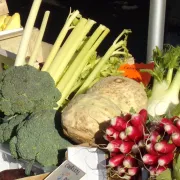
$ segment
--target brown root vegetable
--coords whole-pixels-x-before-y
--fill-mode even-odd
[[[117,76],[112,76],[104,78],[98,82],[92,87],[88,91],[86,94],[81,94],[72,99],[64,109],[62,113],[62,124],[64,132],[67,136],[77,143],[96,142],[102,142],[103,131],[108,124],[110,119],[123,113],[128,113],[132,107],[136,111],[146,108],[147,102],[147,96],[143,86],[135,81],[128,78]]]
[[[148,100],[147,95],[145,91],[145,89],[143,85],[129,78],[118,76],[111,76],[109,77],[103,78],[87,91],[88,95],[90,93],[95,94],[99,94],[104,97],[105,97],[110,100],[119,107],[119,108],[122,112],[123,113],[128,113],[132,107],[136,112],[137,112],[144,108],[146,109],[147,107],[147,102]]]
[[[64,131],[65,134],[69,137],[75,142],[77,143],[94,142],[96,138],[96,142],[101,142],[103,134],[101,130],[105,129],[108,125],[109,123],[109,119],[118,115],[120,115],[121,111],[120,110],[115,104],[104,97],[99,96],[101,95],[91,94],[80,94],[68,103],[68,104],[65,108],[62,113],[62,124]]]

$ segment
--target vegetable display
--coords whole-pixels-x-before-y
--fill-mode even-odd
[[[41,25],[39,34],[31,57],[27,60],[26,53],[31,35],[42,0],[34,0],[26,25],[14,66],[6,68],[0,75],[0,143],[9,144],[10,151],[13,158],[26,161],[28,165],[25,172],[28,176],[34,163],[39,163],[44,169],[58,166],[65,158],[66,148],[74,144],[89,143],[105,151],[108,157],[107,170],[110,178],[129,179],[138,179],[143,167],[148,173],[150,179],[179,179],[180,157],[179,153],[180,145],[180,105],[179,101],[180,93],[180,47],[166,45],[163,50],[156,48],[153,53],[153,62],[146,64],[137,64],[127,48],[128,37],[132,30],[126,29],[121,32],[103,55],[99,54],[98,49],[111,30],[104,25],[99,24],[94,20],[82,16],[78,10],[70,12],[46,60],[41,65],[36,59],[37,53],[44,35],[50,12],[46,11]],[[19,14],[15,14],[17,19]]]

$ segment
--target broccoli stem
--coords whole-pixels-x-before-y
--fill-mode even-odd
[[[86,36],[87,34],[95,23],[95,21],[88,19],[90,20],[87,20],[84,18],[83,17],[74,29],[68,38],[65,43],[62,47],[57,54],[57,55],[53,61],[48,71],[51,74],[56,84],[62,76],[68,64],[76,51],[80,44]]]
[[[41,4],[42,0],[34,0],[28,17],[24,30],[24,32],[22,38],[17,55],[15,60],[15,64],[13,65],[18,66],[20,66],[25,64],[25,59],[28,47],[29,41],[31,37],[32,32],[37,15]]]
[[[75,18],[79,15],[79,11],[77,10],[73,12],[71,14],[71,11],[66,21],[64,26],[60,32],[50,52],[50,53],[47,58],[44,65],[43,64],[42,71],[47,71],[56,55],[60,47],[61,46],[64,39],[71,27],[71,25]]]
[[[33,51],[28,64],[32,66],[34,66],[34,64],[36,60],[39,49],[41,45],[42,40],[44,35],[48,20],[49,19],[50,11],[46,11],[44,15],[42,23],[40,28],[38,37],[36,41],[36,43]]]
[[[93,81],[98,74],[99,74],[101,69],[104,65],[109,59],[113,54],[113,53],[119,49],[119,48],[124,47],[123,49],[127,49],[125,48],[127,44],[127,34],[131,32],[130,30],[124,30],[116,39],[112,45],[105,54],[99,62],[95,67],[91,73],[85,81],[81,87],[80,87],[75,96],[79,94],[83,93],[87,90],[89,86]],[[124,40],[119,41],[120,39],[124,34],[125,36]]]
[[[93,34],[88,41],[79,54],[70,67],[63,77],[60,81],[60,82],[57,86],[57,87],[60,91],[62,94],[61,98],[57,104],[58,104],[58,107],[61,107],[63,104],[65,100],[70,94],[72,91],[72,89],[81,73],[85,66],[88,62],[89,59],[107,35],[108,34],[110,30],[104,26],[102,25],[100,25]]]
[[[25,169],[25,173],[28,177],[31,173],[31,172],[33,165],[35,161],[36,160],[33,160],[29,161],[26,165]]]

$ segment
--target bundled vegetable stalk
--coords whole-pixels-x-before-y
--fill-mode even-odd
[[[175,116],[180,114],[179,102],[180,88],[180,48],[179,46],[175,47],[168,45],[170,46],[165,46],[164,50],[162,51],[161,51],[157,48],[155,49],[153,54],[153,58],[155,65],[154,71],[150,71],[154,78],[153,86],[152,88],[151,95],[148,102],[148,107],[147,109],[149,114],[154,117],[157,116],[161,116],[167,114],[171,114],[174,112]]]
[[[151,178],[155,178],[167,170],[172,168],[172,164],[173,160],[177,163],[176,159],[176,155],[180,146],[179,139],[180,141],[180,127],[179,125],[180,121],[179,117],[166,118],[162,118],[159,124],[152,124],[148,122],[149,118],[146,110],[142,109],[138,114],[131,113],[123,116],[119,116],[114,118],[110,120],[110,126],[106,130],[104,137],[109,143],[106,148],[110,153],[109,165],[111,168],[111,175],[114,175],[123,179],[131,179],[131,177],[137,175],[138,171],[140,171],[140,167],[145,167],[149,172]],[[175,171],[175,177],[177,177],[177,168],[174,164]]]

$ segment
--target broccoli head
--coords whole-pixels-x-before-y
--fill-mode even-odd
[[[13,157],[16,158],[23,159],[27,161],[34,161],[45,167],[55,166],[58,165],[58,158],[61,154],[60,153],[68,147],[68,146],[72,144],[61,136],[56,128],[55,121],[56,110],[42,110],[31,114],[27,119],[27,120],[19,124],[18,130],[16,136],[15,136],[11,139],[9,144],[10,146],[10,150]]]
[[[18,125],[25,120],[28,115],[29,114],[25,114],[21,115],[15,115],[11,117],[6,117],[5,116],[4,121],[1,125],[0,123],[0,143],[3,143],[9,141],[15,134],[16,136],[16,130]]]
[[[55,86],[55,83],[53,79],[48,72],[46,72],[40,71],[33,67],[28,65],[24,65],[26,66],[14,66],[2,72],[0,76],[0,111],[9,116],[11,115],[18,114],[30,113],[41,110],[47,109],[51,109],[58,106],[56,102],[60,99],[61,95],[59,91]]]

